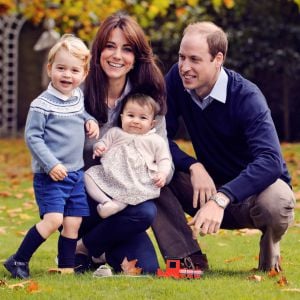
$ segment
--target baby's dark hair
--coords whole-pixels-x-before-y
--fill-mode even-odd
[[[160,111],[160,107],[159,103],[154,100],[151,96],[141,93],[135,93],[133,94],[129,94],[124,98],[121,112],[123,112],[124,108],[128,102],[135,102],[142,106],[147,106],[151,107],[152,110],[154,115],[154,118],[158,115]]]

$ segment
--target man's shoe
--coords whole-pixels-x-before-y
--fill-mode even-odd
[[[13,255],[7,259],[4,263],[4,267],[10,272],[13,278],[17,278],[24,279],[28,278],[30,276],[28,262],[21,262],[17,261],[14,259],[14,255]]]
[[[201,254],[195,253],[183,258],[183,263],[186,268],[191,269],[202,269],[200,270],[205,271],[209,270],[209,267],[207,258],[205,254]]]

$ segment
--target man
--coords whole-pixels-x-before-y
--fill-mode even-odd
[[[208,269],[206,257],[201,251],[196,240],[199,233],[203,235],[215,233],[220,229],[256,228],[262,230],[262,236],[260,241],[259,270],[268,271],[273,269],[281,271],[279,242],[293,220],[295,200],[290,184],[290,177],[281,154],[280,143],[265,99],[258,87],[235,72],[223,67],[228,45],[227,37],[223,30],[211,22],[199,22],[186,27],[180,46],[178,63],[173,66],[166,77],[168,96],[167,128],[171,151],[176,169],[174,176],[169,186],[163,189],[157,203],[158,215],[152,226],[163,256],[175,256],[183,258],[187,265]],[[183,152],[172,140],[177,133],[179,116],[183,119],[196,153],[196,159]],[[193,218],[187,225],[184,212],[189,213]]]

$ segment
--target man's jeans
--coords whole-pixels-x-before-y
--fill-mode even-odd
[[[279,179],[259,194],[251,196],[241,203],[229,204],[225,210],[221,228],[228,229],[254,228],[262,231],[262,236],[260,242],[259,265],[260,270],[269,271],[271,268],[280,269],[280,251],[279,242],[294,218],[294,212],[295,200],[293,192],[286,183]],[[198,209],[194,209],[192,205],[193,193],[189,174],[181,172],[176,172],[170,184],[166,187],[162,189],[160,198],[156,201],[157,207],[157,216],[152,226],[154,232],[163,256],[184,257],[200,250],[198,243],[192,237],[192,232],[187,223],[184,213],[194,216]]]

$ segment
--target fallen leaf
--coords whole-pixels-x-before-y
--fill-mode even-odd
[[[227,259],[223,262],[227,263],[230,263],[236,261],[242,260],[244,257],[245,256],[237,256],[239,257],[235,257],[230,259]]]
[[[285,276],[281,276],[279,280],[277,282],[278,285],[281,286],[287,286],[288,284],[288,282]]]
[[[16,209],[11,209],[7,210],[7,213],[11,219],[12,218],[17,216],[22,212],[22,208],[14,208]]]
[[[124,274],[129,275],[137,275],[141,274],[142,270],[142,268],[136,267],[136,264],[138,260],[136,259],[129,261],[128,260],[126,256],[123,260],[122,264],[121,262],[121,267],[124,273]]]
[[[246,229],[241,229],[237,230],[237,235],[246,236],[244,235],[249,236],[260,234],[261,234],[261,231],[257,229],[250,229],[244,228]]]
[[[37,282],[35,281],[31,281],[27,287],[27,291],[30,293],[34,293],[39,291],[39,287]]]
[[[247,279],[252,281],[261,282],[263,278],[262,276],[258,275],[254,275],[256,274],[249,276],[248,275]]]
[[[298,288],[293,288],[289,289],[283,289],[280,291],[291,292],[299,292],[300,294],[300,289]]]
[[[268,277],[274,277],[278,276],[279,272],[277,271],[273,268],[268,272]]]
[[[16,195],[15,193],[15,198],[20,199],[21,199],[25,196],[24,195],[23,193],[17,193]]]
[[[7,286],[8,285],[6,281],[2,279],[0,279],[0,286]]]
[[[55,274],[74,274],[74,269],[72,268],[50,268],[49,270],[48,268],[48,273]]]
[[[25,286],[31,282],[29,279],[28,281],[18,282],[20,283],[8,285],[9,290],[10,289],[14,289],[25,288]]]
[[[16,232],[17,236],[25,236],[27,234],[28,230],[24,231],[18,231]]]
[[[28,220],[34,218],[32,216],[25,214],[19,214],[19,218],[22,220]]]
[[[23,203],[22,206],[26,209],[31,209],[35,207],[35,203],[32,201],[27,201]]]
[[[0,197],[10,197],[12,194],[9,192],[5,191],[1,191],[0,193]]]
[[[6,231],[5,227],[0,227],[0,235],[2,235],[6,234]]]

